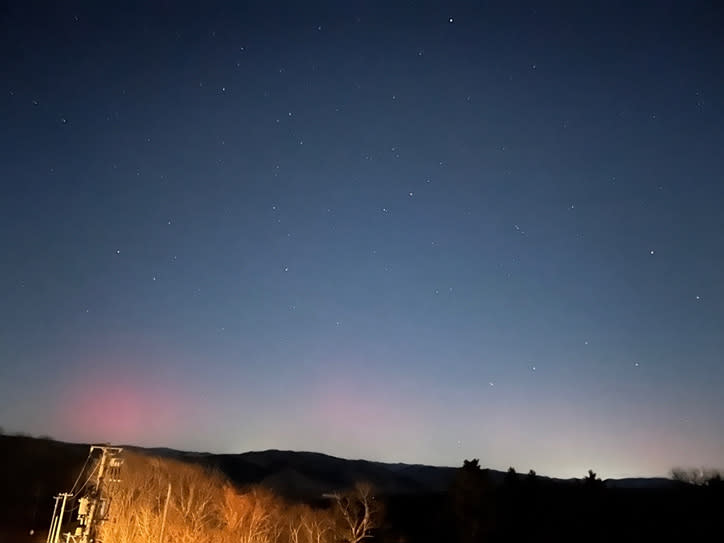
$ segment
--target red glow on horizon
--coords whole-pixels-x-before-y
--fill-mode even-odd
[[[126,366],[112,366],[122,369],[94,368],[86,372],[85,379],[68,383],[56,414],[55,424],[70,440],[91,441],[105,441],[129,443],[160,443],[167,440],[179,427],[182,420],[183,395],[173,384],[161,383],[145,374],[143,370]]]

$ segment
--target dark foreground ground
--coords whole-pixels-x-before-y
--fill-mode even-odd
[[[371,480],[380,489],[386,512],[384,523],[375,535],[376,542],[439,543],[542,541],[558,542],[724,541],[724,489],[720,483],[702,487],[670,482],[621,488],[598,481],[559,481],[539,477],[515,476],[475,469],[471,470],[383,464],[339,459],[317,454],[271,451],[241,455],[199,455],[157,450],[152,452],[211,466],[223,472],[238,485],[257,484],[268,486],[291,501],[314,502],[321,492],[343,487],[358,479]],[[19,436],[0,436],[0,543],[40,543],[45,541],[53,504],[52,495],[71,487],[87,455],[87,446]]]

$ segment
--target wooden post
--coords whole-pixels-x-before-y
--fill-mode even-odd
[[[171,484],[169,481],[168,487],[165,505],[164,508],[159,539],[159,543],[163,543],[163,538],[165,527],[169,502],[171,493]]]

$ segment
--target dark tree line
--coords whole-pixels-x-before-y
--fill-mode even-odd
[[[724,484],[718,471],[702,469],[674,469],[668,485],[662,487],[618,488],[601,480],[593,470],[576,480],[558,481],[538,476],[535,471],[519,473],[511,467],[504,475],[483,469],[477,459],[467,460],[456,471],[447,491],[374,496],[368,487],[358,487],[355,494],[329,494],[319,503],[303,503],[273,495],[262,487],[237,488],[227,482],[221,474],[174,462],[149,463],[149,458],[128,456],[124,479],[128,485],[117,490],[147,488],[143,494],[128,493],[115,496],[126,508],[114,509],[120,516],[108,527],[115,542],[139,543],[146,536],[157,542],[160,513],[158,498],[172,481],[166,532],[174,541],[199,542],[211,535],[214,542],[337,543],[344,541],[394,543],[425,543],[633,541],[724,541],[720,519],[724,510]],[[52,508],[52,494],[71,487],[87,455],[87,446],[65,444],[46,439],[0,435],[0,460],[7,469],[0,470],[0,487],[5,491],[0,498],[0,543],[43,543]],[[384,518],[378,513],[384,503]],[[153,497],[149,502],[140,496]]]
[[[388,497],[388,520],[379,540],[401,543],[429,543],[443,541],[451,543],[524,542],[673,541],[707,541],[724,540],[720,521],[724,507],[724,488],[717,473],[708,471],[709,478],[702,478],[701,473],[677,476],[669,487],[635,488],[607,487],[592,469],[580,479],[561,481],[538,477],[534,470],[521,475],[512,467],[502,477],[495,477],[475,459],[466,462],[459,468],[448,493],[410,497]]]

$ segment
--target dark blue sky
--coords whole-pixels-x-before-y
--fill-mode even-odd
[[[478,6],[440,2],[216,3],[141,2],[64,4],[14,2],[0,11],[0,180],[0,423],[4,428],[72,440],[124,442],[230,452],[273,447],[314,450],[349,457],[454,465],[475,456],[486,466],[581,477],[590,466],[604,476],[663,474],[676,464],[721,467],[724,460],[724,157],[724,15],[717,2],[502,2]]]

